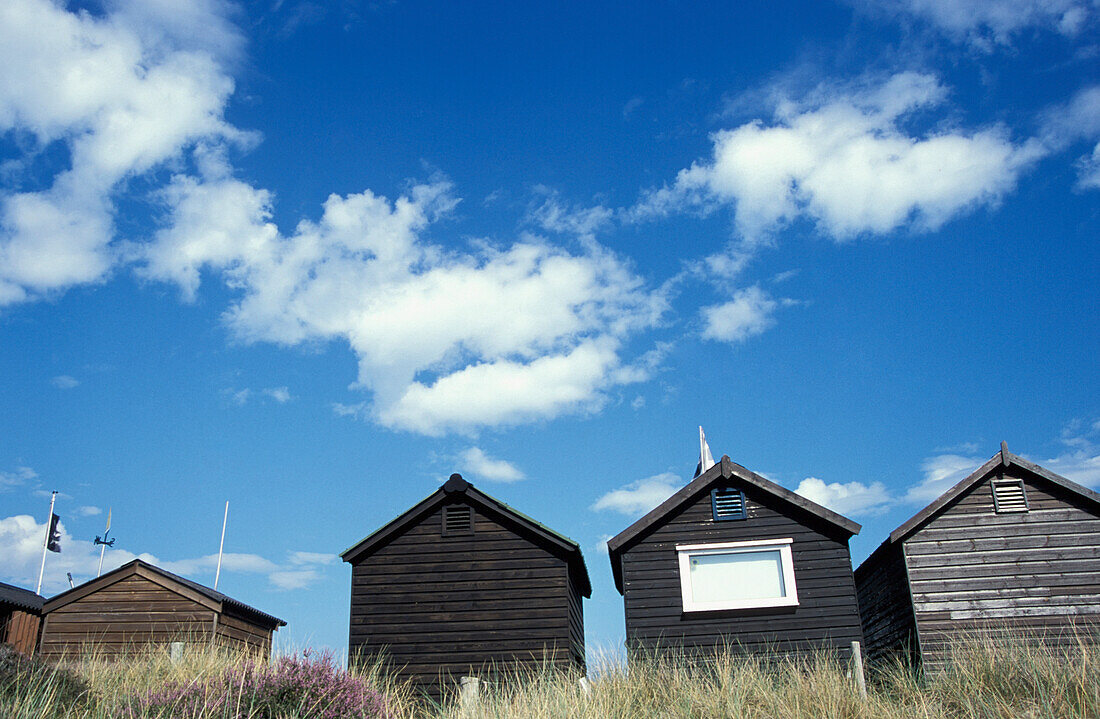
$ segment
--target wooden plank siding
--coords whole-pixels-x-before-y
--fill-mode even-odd
[[[1077,646],[1080,639],[1096,641],[1100,634],[1100,517],[1094,504],[1013,464],[979,481],[903,543],[923,660],[931,669],[942,665],[947,644],[977,631],[1002,631],[1055,646]],[[1030,509],[1026,513],[995,513],[991,480],[1005,478],[1023,480]]]
[[[544,662],[562,669],[584,669],[583,615],[567,562],[520,534],[508,522],[472,508],[473,534],[458,536],[442,536],[443,507],[466,502],[461,494],[452,496],[387,543],[353,564],[352,577],[349,648],[355,662],[380,651],[401,677],[410,679],[424,692],[436,699],[465,674],[493,674],[493,669],[518,665],[535,668]]]
[[[900,658],[913,661],[918,650],[913,603],[908,587],[908,580],[904,557],[901,545],[885,543],[855,571],[855,578],[867,661],[876,662],[892,658]]]
[[[16,608],[5,610],[0,607],[0,643],[8,644],[18,651],[29,656],[34,654],[36,649],[41,619],[35,614]]]
[[[93,649],[107,658],[116,658],[137,653],[150,644],[165,646],[172,641],[205,641],[213,627],[215,613],[207,607],[138,575],[133,575],[51,611],[46,615],[40,643],[40,655],[51,661]]]
[[[621,555],[627,641],[633,649],[655,650],[665,646],[692,652],[708,651],[725,643],[734,650],[756,653],[796,653],[827,648],[848,655],[850,642],[862,638],[847,535],[812,516],[793,509],[758,488],[733,480],[715,482],[743,490],[746,513],[745,520],[714,521],[708,485],[692,499],[673,510]],[[792,553],[799,606],[704,612],[683,612],[676,545],[789,538],[793,538]]]

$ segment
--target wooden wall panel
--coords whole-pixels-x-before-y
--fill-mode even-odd
[[[114,584],[53,610],[45,616],[39,652],[45,658],[53,660],[75,655],[93,647],[107,657],[129,655],[140,651],[149,644],[165,645],[174,640],[199,641],[208,640],[213,624],[214,613],[210,609],[137,575],[132,575]]]
[[[583,668],[583,627],[580,607],[570,605],[572,591],[567,562],[530,542],[508,526],[473,509],[474,535],[442,537],[442,506],[353,567],[349,645],[352,657],[383,652],[400,675],[414,681],[425,693],[437,698],[455,684],[459,676],[519,665],[534,668],[545,663],[561,668]]]
[[[713,521],[709,488],[622,554],[622,564],[627,640],[632,646],[650,650],[665,646],[704,652],[724,643],[736,651],[798,654],[813,649],[833,649],[847,656],[850,642],[862,638],[847,538],[836,536],[819,520],[792,509],[779,510],[780,502],[754,488],[733,482],[744,491],[747,518],[743,520]],[[793,538],[792,552],[799,603],[798,607],[683,613],[676,545],[783,538]]]
[[[855,576],[867,661],[876,661],[894,657],[901,657],[911,661],[916,658],[917,644],[913,604],[909,591],[904,555],[900,544],[886,544],[881,547],[856,570]]]
[[[0,643],[5,643],[13,646],[16,650],[29,656],[34,654],[36,650],[39,630],[41,620],[39,616],[17,608],[13,608],[6,612],[0,609]]]
[[[1013,466],[1008,477],[1024,480],[1030,512],[995,514],[989,477],[984,479],[904,543],[923,660],[932,669],[943,665],[945,650],[951,642],[975,631],[998,631],[1055,646],[1076,646],[1080,640],[1095,641],[1100,637],[1100,517],[1093,506],[1074,494]]]

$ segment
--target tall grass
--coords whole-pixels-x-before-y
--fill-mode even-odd
[[[944,668],[927,676],[899,662],[871,670],[868,697],[861,696],[845,665],[837,656],[824,653],[797,660],[778,657],[746,657],[730,651],[718,652],[711,661],[701,662],[670,652],[636,658],[627,665],[610,658],[596,658],[591,667],[593,678],[582,684],[578,678],[549,668],[514,672],[502,680],[483,683],[479,703],[465,707],[452,695],[439,706],[417,699],[411,686],[398,680],[381,661],[356,671],[354,680],[385,695],[385,710],[338,715],[350,719],[506,719],[713,719],[723,717],[751,719],[895,719],[1022,718],[1097,719],[1100,715],[1100,666],[1095,649],[1084,645],[1069,654],[997,639],[976,637],[951,648]],[[252,659],[205,646],[189,646],[179,663],[171,662],[166,651],[148,651],[131,661],[113,662],[92,655],[69,666],[90,688],[86,697],[76,702],[62,699],[63,674],[53,669],[28,673],[13,685],[0,686],[0,717],[15,719],[146,719],[182,715],[149,712],[138,697],[189,684],[218,686],[219,678],[246,672]],[[196,719],[315,719],[323,715],[318,705],[272,705],[255,696],[241,696],[186,716]]]

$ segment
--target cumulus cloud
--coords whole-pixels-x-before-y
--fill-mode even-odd
[[[1088,0],[856,0],[855,4],[873,12],[917,18],[930,24],[954,40],[968,43],[979,49],[988,51],[999,45],[1008,45],[1025,30],[1037,29],[1059,33],[1066,36],[1076,36],[1088,25],[1095,13],[1096,5]]]
[[[941,129],[917,136],[907,132],[903,122],[915,111],[942,105],[948,92],[935,77],[905,71],[874,87],[844,92],[821,91],[803,102],[780,101],[770,124],[759,120],[713,135],[713,157],[681,171],[673,184],[647,194],[631,214],[638,219],[694,209],[705,213],[726,205],[735,209],[734,222],[740,236],[750,242],[764,241],[775,231],[802,217],[814,223],[819,231],[841,242],[865,234],[884,234],[905,226],[927,232],[978,206],[993,204],[1015,187],[1018,174],[1042,153],[1036,143],[1016,144],[998,127],[972,131]]]
[[[751,337],[762,333],[775,324],[773,315],[778,305],[777,301],[757,285],[737,291],[731,300],[721,304],[702,308],[704,323],[703,338],[733,343],[741,342]]]
[[[17,585],[33,589],[37,581],[46,526],[27,514],[0,518],[0,545],[6,549],[0,555],[0,579]],[[306,573],[318,573],[320,567],[331,564],[331,555],[306,552],[291,552],[285,562],[276,562],[255,554],[224,553],[222,566],[223,578],[226,573],[247,573],[265,576],[273,587],[280,589],[295,589],[304,586],[299,579]],[[78,584],[96,577],[100,549],[90,541],[74,538],[63,520],[59,524],[62,552],[48,555],[42,593],[47,597],[68,588],[66,573],[71,573]],[[123,548],[111,548],[106,552],[103,570],[108,571],[138,558],[167,570],[206,584],[211,583],[217,564],[217,553],[195,558],[175,560],[162,560],[149,553],[135,554]]]
[[[601,205],[589,207],[568,206],[563,203],[557,193],[544,186],[535,189],[543,201],[528,208],[527,221],[549,232],[568,234],[583,238],[591,238],[601,229],[610,224],[614,217],[614,211]]]
[[[883,483],[877,482],[867,485],[856,481],[845,483],[834,482],[828,483],[816,477],[809,477],[801,481],[795,492],[838,513],[846,515],[872,514],[884,511],[892,504],[893,500]]]
[[[910,503],[927,503],[935,499],[971,473],[986,461],[989,457],[968,456],[950,453],[929,456],[921,464],[922,479],[907,490],[903,500]]]
[[[372,392],[371,406],[339,405],[337,413],[368,415],[385,426],[433,435],[520,423],[598,409],[607,400],[606,389],[647,378],[649,368],[623,362],[623,343],[631,333],[656,324],[665,307],[664,297],[648,290],[624,262],[593,242],[575,254],[528,235],[508,247],[478,246],[463,254],[423,240],[422,233],[457,204],[445,179],[417,185],[394,201],[368,192],[327,198],[319,222],[304,220],[286,237],[271,222],[270,195],[233,178],[223,160],[211,157],[204,178],[177,177],[165,193],[172,219],[145,252],[145,276],[177,283],[188,297],[195,296],[202,268],[216,270],[241,297],[226,313],[226,321],[241,339],[290,345],[337,339],[346,341],[359,358],[357,388]]]
[[[525,478],[525,474],[513,464],[505,460],[493,458],[477,447],[471,447],[463,452],[460,459],[462,464],[463,470],[472,476],[491,481],[504,482],[515,482]]]
[[[61,389],[71,389],[77,387],[80,383],[78,380],[71,376],[67,375],[60,375],[52,378],[51,383],[55,387]]]
[[[611,511],[630,516],[641,515],[651,510],[666,500],[673,494],[684,486],[682,480],[672,473],[663,473],[633,482],[603,495],[589,508],[595,511]]]
[[[239,35],[224,17],[228,6],[216,0],[162,0],[150,4],[141,0],[117,0],[104,15],[70,11],[50,0],[8,0],[0,5],[0,132],[15,132],[32,145],[10,168],[21,168],[30,179],[46,172],[52,177],[47,186],[24,192],[0,192],[0,305],[22,301],[78,284],[99,281],[111,270],[117,255],[112,218],[116,193],[127,178],[142,175],[179,157],[200,141],[244,143],[248,138],[221,118],[234,84],[223,68],[223,61],[241,46]],[[42,151],[55,147],[66,150],[68,165],[61,169],[37,165],[55,154]]]

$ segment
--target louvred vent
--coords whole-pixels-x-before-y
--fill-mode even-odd
[[[465,505],[448,505],[443,508],[443,536],[469,535],[473,533],[472,518],[472,511],[470,507]]]
[[[1023,482],[1019,480],[996,480],[992,482],[995,510],[998,513],[1027,512],[1029,508]]]
[[[733,488],[719,488],[714,490],[712,494],[714,520],[731,519],[743,519],[745,516],[744,499],[741,491]]]

